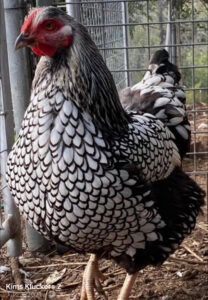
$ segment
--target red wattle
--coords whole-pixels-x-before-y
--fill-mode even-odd
[[[32,51],[36,54],[40,56],[49,56],[51,57],[56,53],[57,49],[56,47],[48,46],[43,44],[39,44],[38,47],[32,47]]]

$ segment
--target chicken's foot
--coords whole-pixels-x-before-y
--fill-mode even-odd
[[[103,292],[102,286],[100,282],[100,279],[102,282],[105,278],[105,277],[100,271],[98,267],[98,260],[96,255],[94,254],[92,254],[85,269],[83,276],[82,286],[81,293],[81,300],[95,300],[94,289],[96,289],[98,293],[102,293],[106,300],[107,298],[104,291]]]
[[[119,295],[117,299],[118,300],[128,300],[129,298],[130,293],[137,276],[137,273],[133,274],[127,274],[124,282]]]

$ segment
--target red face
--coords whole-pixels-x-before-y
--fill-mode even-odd
[[[72,30],[70,26],[65,24],[63,21],[57,18],[41,19],[41,8],[39,8],[33,11],[32,11],[23,24],[21,28],[21,35],[17,38],[16,45],[16,49],[20,48],[24,46],[28,46],[37,54],[43,56],[54,56],[55,53],[60,50],[67,47],[72,43],[73,39]]]

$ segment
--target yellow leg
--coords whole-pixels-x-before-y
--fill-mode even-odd
[[[130,293],[137,276],[137,273],[131,275],[127,274],[124,282],[119,295],[117,299],[118,300],[128,300],[129,298]]]
[[[105,297],[107,299],[101,285],[100,280],[104,280],[105,278],[105,276],[99,271],[98,264],[98,260],[95,254],[92,254],[85,269],[83,276],[82,286],[81,293],[81,300],[95,300],[94,289],[95,289],[100,293],[102,293]]]

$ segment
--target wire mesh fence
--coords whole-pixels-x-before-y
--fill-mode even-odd
[[[111,70],[118,70],[121,72],[114,73],[114,78],[116,82],[118,87],[126,86],[127,77],[125,73],[125,69],[127,68],[126,55],[126,49],[127,44],[125,31],[126,31],[124,24],[125,24],[125,8],[123,3],[114,1],[110,3],[101,2],[96,5],[94,3],[88,4],[86,0],[81,7],[81,22],[89,28],[89,32],[99,48],[106,62]],[[117,25],[119,26],[103,26],[108,24]]]
[[[182,83],[185,87],[187,98],[187,106],[189,117],[192,127],[192,138],[191,149],[184,162],[184,166],[188,173],[192,175],[206,191],[208,190],[208,54],[208,24],[207,20],[208,6],[207,1],[203,0],[190,0],[186,1],[164,0],[145,0],[135,1],[131,0],[127,1],[116,0],[106,1],[97,0],[91,1],[82,0],[78,1],[57,1],[53,4],[65,9],[69,6],[73,6],[76,11],[75,16],[78,17],[79,21],[87,27],[93,39],[99,48],[106,62],[114,77],[118,90],[128,85],[132,85],[141,80],[148,65],[149,59],[152,53],[158,49],[166,47],[169,51],[172,62],[178,65],[182,74]]]

